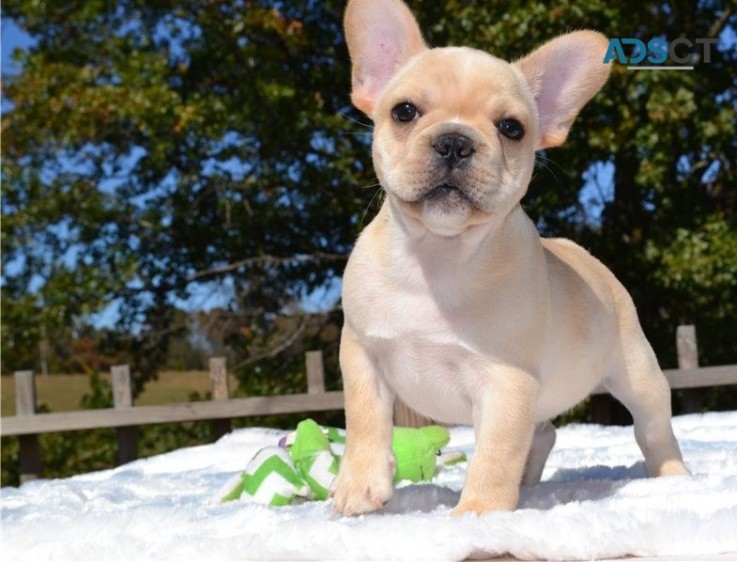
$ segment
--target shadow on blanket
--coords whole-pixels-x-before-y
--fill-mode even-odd
[[[560,469],[548,480],[534,486],[522,486],[518,509],[531,509],[548,510],[560,505],[574,502],[602,500],[615,495],[617,491],[633,480],[647,477],[644,462],[639,462],[629,467],[620,466],[616,467],[597,466],[574,469]],[[445,487],[432,484],[417,484],[398,488],[380,513],[395,514],[418,512],[431,512],[441,507],[453,508],[459,500],[460,493]]]

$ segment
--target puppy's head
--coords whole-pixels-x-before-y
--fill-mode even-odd
[[[470,227],[506,216],[520,201],[531,178],[535,150],[562,144],[578,111],[601,87],[609,75],[609,66],[602,63],[608,43],[603,35],[590,31],[573,32],[553,40],[514,65],[480,51],[462,47],[427,49],[414,17],[402,0],[350,0],[345,15],[346,36],[352,63],[352,102],[374,120],[373,156],[376,173],[394,207],[432,232],[444,236],[455,236]]]

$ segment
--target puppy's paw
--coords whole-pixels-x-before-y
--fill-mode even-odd
[[[682,461],[674,459],[663,462],[657,471],[655,476],[687,476],[691,475],[690,471],[686,467]]]
[[[459,517],[468,514],[480,515],[489,510],[484,508],[480,502],[472,501],[460,501],[452,511],[451,514],[454,517]]]
[[[331,495],[334,501],[333,510],[338,514],[348,516],[356,515],[380,509],[390,498],[393,492],[394,458],[382,462],[370,461],[348,463],[344,460],[339,473],[331,487]]]
[[[506,493],[500,494],[495,494],[488,498],[478,496],[462,495],[460,500],[456,507],[452,511],[451,515],[455,517],[471,514],[481,515],[488,512],[495,511],[513,511],[516,507],[518,495],[514,490],[505,490]]]

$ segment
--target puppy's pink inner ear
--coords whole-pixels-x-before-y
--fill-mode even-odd
[[[546,69],[546,76],[540,76],[540,91],[536,98],[536,103],[538,108],[540,139],[541,148],[559,146],[566,140],[569,131],[581,107],[589,100],[585,92],[577,91],[578,78],[575,71],[570,64],[564,65],[553,65],[552,68]],[[584,101],[580,102],[581,96],[585,97]]]
[[[352,78],[352,102],[360,109],[370,115],[376,102],[389,81],[399,68],[410,58],[426,48],[425,44],[418,26],[408,7],[400,0],[351,0],[347,6],[344,23],[349,51],[353,65]]]
[[[396,38],[387,33],[377,33],[375,39],[371,40],[375,47],[375,52],[362,54],[354,63],[352,90],[352,100],[355,106],[369,114],[375,102],[404,59],[408,57],[400,52],[396,43]]]
[[[545,148],[557,146],[564,142],[577,115],[581,109],[601,88],[609,77],[610,65],[602,63],[609,41],[601,34],[589,30],[571,33],[554,39],[516,63],[526,78],[537,104],[539,120],[539,135],[537,148]]]

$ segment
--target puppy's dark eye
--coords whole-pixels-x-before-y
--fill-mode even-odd
[[[525,133],[524,128],[520,122],[515,119],[504,119],[498,123],[498,128],[501,134],[509,139],[517,141],[522,139]]]
[[[415,119],[419,114],[419,112],[416,106],[408,102],[404,102],[395,106],[392,110],[392,116],[395,121],[400,122],[409,122]]]

